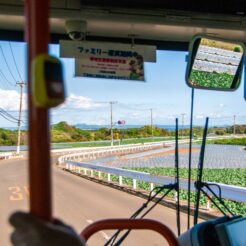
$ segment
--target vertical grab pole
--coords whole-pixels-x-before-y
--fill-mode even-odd
[[[28,136],[29,144],[29,175],[30,197],[30,212],[35,215],[44,220],[51,221],[52,217],[51,192],[51,176],[50,153],[49,117],[49,113],[47,109],[36,108],[32,101],[31,65],[32,59],[39,54],[48,52],[49,30],[48,18],[49,6],[49,0],[25,0],[25,9],[26,25],[25,36],[28,46],[28,108],[29,132]]]

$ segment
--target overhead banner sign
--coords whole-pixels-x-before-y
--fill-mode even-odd
[[[91,77],[95,78],[116,79],[127,80],[144,81],[144,68],[143,57],[138,54],[130,55],[130,52],[128,57],[122,56],[113,57],[107,56],[109,57],[92,56],[81,59],[75,59],[75,76]]]
[[[89,58],[95,56],[99,58],[113,58],[111,59],[124,58],[135,57],[139,55],[143,57],[144,62],[156,62],[156,46],[136,45],[132,49],[130,44],[110,43],[102,42],[80,41],[76,41],[60,40],[60,57],[65,58],[79,58],[77,59],[85,58]]]

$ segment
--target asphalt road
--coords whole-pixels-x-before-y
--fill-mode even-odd
[[[141,198],[92,182],[63,171],[53,167],[53,201],[54,215],[74,227],[76,231],[80,232],[85,227],[92,222],[99,219],[122,217],[129,217],[136,209],[140,207],[145,200]],[[1,197],[0,202],[0,246],[10,246],[9,237],[11,229],[7,221],[10,214],[16,210],[27,210],[29,197],[28,193],[27,174],[27,160],[6,160],[0,162],[0,193]],[[122,245],[165,245],[163,238],[156,233],[147,231],[139,231],[137,232],[132,232]],[[166,224],[176,232],[176,219],[174,210],[159,205],[149,214],[148,218],[156,219]],[[102,245],[112,233],[111,231],[105,231],[98,234],[88,241],[88,245]],[[181,213],[182,224],[186,226],[186,216]]]

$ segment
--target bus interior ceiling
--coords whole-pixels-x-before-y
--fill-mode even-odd
[[[203,33],[214,36],[232,39],[239,41],[245,42],[246,38],[246,2],[242,0],[230,0],[226,1],[220,0],[197,1],[193,0],[168,0],[164,1],[158,0],[154,1],[144,0],[121,0],[117,1],[107,0],[51,0],[50,3],[51,42],[56,43],[61,39],[68,39],[65,29],[65,24],[66,20],[85,20],[87,23],[87,40],[108,41],[128,43],[134,38],[135,43],[142,44],[156,44],[158,49],[184,50],[188,50],[188,43],[195,34]],[[0,0],[0,40],[23,41],[24,37],[23,31],[24,27],[24,14],[23,1],[17,0]]]

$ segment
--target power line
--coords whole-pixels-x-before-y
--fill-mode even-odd
[[[21,76],[16,62],[15,57],[13,53],[11,42],[9,42],[9,44],[11,52],[13,58],[17,73],[18,73],[20,80],[20,81],[24,81],[23,80]]]
[[[8,117],[14,120],[18,121],[18,119],[13,116],[1,108],[0,107],[0,112],[5,115],[7,116],[5,117]]]
[[[4,118],[10,122],[15,123],[16,125],[17,121],[10,120],[10,119],[5,116],[1,111],[0,114],[3,118]]]
[[[22,81],[21,82],[17,82],[16,85],[20,87],[20,100],[19,113],[18,126],[18,130],[17,145],[17,154],[19,154],[20,150],[21,130],[21,121],[22,113],[22,109],[23,101],[22,103],[23,97],[23,88],[26,83]]]
[[[2,84],[1,82],[1,89],[8,90],[9,88],[1,79]]]
[[[2,108],[0,108],[0,110],[4,110],[5,112],[9,114],[16,119],[18,119],[19,115],[18,110],[9,110],[7,111]],[[24,117],[27,119],[27,116]],[[25,113],[27,113],[26,110]]]
[[[4,71],[0,70],[1,76],[6,80],[9,85],[14,86],[14,82],[12,82],[8,79],[7,78],[3,72]]]
[[[1,113],[6,117],[7,117],[12,120],[17,122],[20,120],[18,118],[10,114],[6,111],[4,109],[0,108],[0,113]],[[26,123],[27,121],[26,122],[23,120],[21,120],[22,123]]]
[[[6,78],[6,77],[2,71],[1,69],[0,71],[0,75],[3,79],[3,80],[7,82],[8,83],[4,83],[5,87],[6,89],[6,87],[9,88],[14,86],[12,82]]]
[[[6,58],[3,51],[2,46],[0,46],[1,52],[7,67],[14,81],[17,81],[14,76],[10,68]]]
[[[129,105],[123,103],[119,103],[119,105],[125,108],[137,111],[147,111],[150,109],[148,108],[136,108]]]

